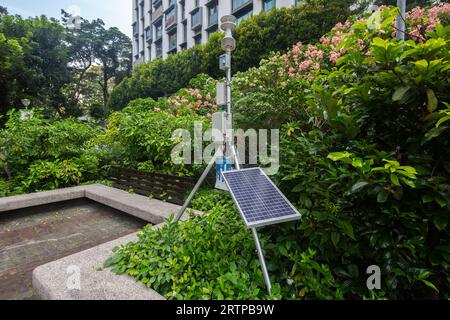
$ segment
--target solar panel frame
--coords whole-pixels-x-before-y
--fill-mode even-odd
[[[247,227],[251,229],[256,228],[277,224],[288,222],[296,221],[302,218],[302,215],[298,211],[279,189],[261,168],[249,168],[233,171],[223,172],[222,175],[235,203],[238,208],[241,215]],[[245,208],[242,208],[241,204],[237,198],[236,192],[230,184],[227,175],[231,174],[235,174],[248,171],[258,171],[269,183],[270,187],[272,187],[274,192],[284,200],[283,204],[293,212],[292,214],[288,214],[272,218],[267,218],[267,215],[262,215],[261,218],[255,221],[250,221],[248,220]]]

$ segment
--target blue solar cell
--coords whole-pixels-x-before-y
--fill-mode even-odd
[[[295,208],[260,168],[253,168],[243,170],[224,172],[223,176],[236,204],[248,227],[253,228],[290,221],[298,220],[302,217]]]

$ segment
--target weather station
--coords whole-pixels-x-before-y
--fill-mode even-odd
[[[216,152],[186,201],[184,205],[175,218],[176,223],[180,220],[197,192],[212,169],[216,164],[216,188],[229,191],[246,225],[252,232],[262,271],[269,295],[272,287],[257,229],[262,227],[301,219],[301,215],[264,172],[261,168],[242,169],[234,142],[232,106],[232,53],[236,48],[236,43],[232,33],[236,25],[236,18],[230,14],[221,18],[221,28],[225,34],[222,43],[222,48],[225,53],[219,57],[219,66],[226,74],[226,82],[217,84],[217,104],[222,107],[221,111],[214,114],[212,118],[213,126],[213,140],[217,145]]]

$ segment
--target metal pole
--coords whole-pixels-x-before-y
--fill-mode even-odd
[[[208,175],[211,170],[216,162],[217,157],[220,151],[220,148],[215,154],[209,163],[207,167],[200,178],[183,206],[176,216],[175,218],[175,222],[179,222],[184,213],[187,209],[194,197],[196,193],[199,189]]]
[[[267,269],[265,260],[258,235],[258,234],[255,228],[252,228],[252,231],[255,242],[257,249],[260,262],[263,274],[266,284],[269,296],[271,293],[271,287],[272,287],[268,271]]]
[[[396,29],[397,39],[400,40],[405,40],[406,26],[406,22],[405,24],[406,18],[406,0],[397,0],[397,5],[399,9],[400,12],[396,20]]]
[[[232,111],[232,90],[231,86],[232,80],[231,59],[231,51],[227,51],[226,54],[226,60],[230,62],[229,67],[227,70],[227,116],[230,117],[231,117]]]

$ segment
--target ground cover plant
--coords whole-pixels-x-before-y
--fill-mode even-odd
[[[385,7],[371,16],[350,19],[338,24],[317,43],[308,45],[298,43],[288,52],[262,61],[261,66],[235,76],[235,102],[238,113],[237,120],[242,126],[278,127],[282,129],[281,154],[281,169],[276,178],[278,184],[304,215],[302,222],[267,228],[262,232],[272,278],[276,285],[272,297],[265,294],[255,252],[251,253],[251,237],[231,205],[219,202],[214,194],[201,195],[193,205],[207,214],[177,225],[170,223],[160,230],[145,229],[137,243],[118,248],[107,264],[116,272],[129,274],[157,289],[169,298],[281,298],[296,299],[382,298],[395,299],[418,298],[450,298],[448,214],[450,209],[449,180],[449,93],[448,74],[450,69],[448,20],[450,6],[446,4],[429,9],[416,8],[408,13],[408,39],[404,43],[395,39],[394,21],[397,15],[396,9]],[[375,291],[368,291],[366,269],[372,265],[378,265],[382,272],[382,289]],[[203,269],[209,256],[215,256],[220,275],[231,274],[228,282],[217,281],[217,274]],[[213,241],[229,254],[225,264],[212,245]],[[183,266],[172,272],[174,259]],[[253,270],[249,273],[239,274],[240,270]]]

